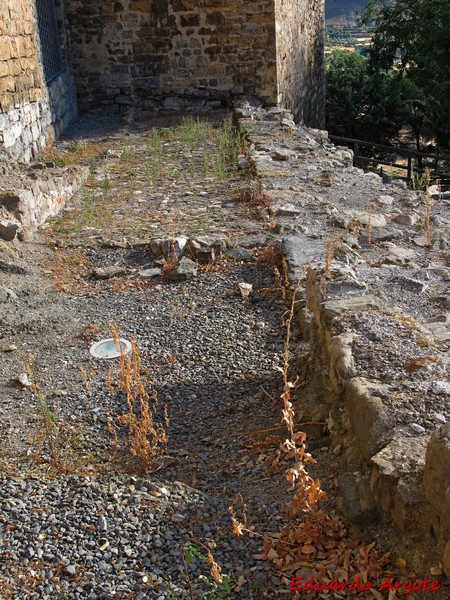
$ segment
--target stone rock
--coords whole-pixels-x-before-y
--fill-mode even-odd
[[[14,191],[10,190],[5,192],[0,193],[0,206],[4,206],[8,211],[14,214],[18,211],[21,202],[21,198],[18,191]]]
[[[157,277],[161,275],[162,271],[160,268],[148,268],[150,269],[146,269],[139,271],[139,275],[144,278],[152,278]]]
[[[392,227],[374,227],[371,231],[371,240],[373,243],[377,242],[390,241],[397,238],[401,237],[401,231]],[[368,233],[367,228],[360,233],[361,242],[362,241],[367,243],[368,239]]]
[[[18,258],[19,254],[19,253],[14,244],[7,243],[6,241],[0,239],[0,256],[8,257],[13,259]]]
[[[348,150],[340,150],[340,151],[336,153],[336,158],[341,161],[344,165],[345,166],[350,166],[353,164],[354,156],[352,151],[347,149]]]
[[[425,428],[420,425],[416,423],[414,423],[410,424],[410,426],[413,431],[420,434],[424,434],[426,432]]]
[[[14,352],[18,350],[18,348],[15,344],[11,344],[9,345],[0,347],[0,352],[8,353],[10,352]]]
[[[391,206],[394,202],[394,197],[393,197],[389,195],[380,195],[378,199],[378,202],[383,205],[387,206]]]
[[[413,260],[415,256],[415,252],[407,248],[402,248],[397,246],[393,244],[389,244],[389,254],[382,260],[382,264],[403,265],[409,263]]]
[[[357,437],[361,454],[368,460],[375,455],[385,446],[389,443],[393,435],[393,430],[382,401],[371,392],[371,382],[362,378],[356,378],[348,379],[345,385],[345,396],[352,430]]]
[[[249,162],[246,156],[239,156],[237,161],[237,165],[240,170],[244,170],[248,169],[249,165]]]
[[[446,222],[446,220],[444,220],[438,215],[432,215],[430,218],[431,223],[435,225],[437,227],[443,227]]]
[[[194,241],[201,247],[210,248],[214,248],[216,257],[221,255],[227,246],[227,239],[220,235],[207,235],[195,237]]]
[[[2,220],[0,223],[0,238],[6,241],[13,241],[16,236],[19,226],[16,224],[6,221]]]
[[[121,248],[125,249],[130,247],[130,243],[126,240],[115,240],[104,238],[103,238],[101,242],[101,246],[103,247],[110,248]],[[139,247],[137,243],[135,247]],[[145,243],[142,245],[146,245]]]
[[[358,472],[353,473],[344,473],[338,477],[339,488],[343,499],[345,513],[350,522],[362,525],[368,525],[376,521],[378,514],[377,508],[374,501],[370,487],[370,481],[369,477]]]
[[[351,282],[356,288],[363,289],[367,289],[367,284],[358,280],[354,271],[350,266],[345,264],[333,262],[331,269],[331,282]]]
[[[371,214],[367,212],[363,211],[345,211],[346,214],[353,219],[357,221],[363,225],[368,226],[369,222],[372,228],[386,227],[387,223],[384,215],[375,213]]]
[[[189,252],[196,262],[200,264],[209,264],[215,261],[216,255],[215,248],[211,245],[205,246],[200,243],[195,239],[191,239],[188,243]]]
[[[242,282],[238,284],[238,288],[242,298],[247,299],[250,295],[253,290],[253,288],[252,284]]]
[[[419,247],[426,247],[430,246],[430,244],[428,240],[427,240],[425,236],[418,236],[412,240],[414,244],[418,246]]]
[[[27,373],[23,373],[19,374],[16,379],[16,381],[19,385],[20,387],[25,388],[29,388],[33,385],[29,378]]]
[[[99,280],[104,280],[128,274],[127,273],[127,269],[123,267],[117,266],[110,266],[106,267],[100,267],[92,269],[92,273],[95,278]]]
[[[342,242],[346,244],[349,248],[356,249],[360,248],[357,237],[347,232],[341,236],[341,238]]]
[[[114,159],[120,159],[122,156],[123,152],[119,150],[115,149],[108,149],[106,152],[105,158]]]
[[[435,421],[441,425],[446,423],[446,418],[443,414],[439,413],[435,413],[434,418]]]
[[[347,229],[348,226],[352,219],[348,216],[343,215],[339,214],[335,214],[331,216],[330,221],[330,225],[343,229]]]
[[[393,221],[396,223],[407,226],[413,226],[417,224],[419,220],[419,216],[417,214],[413,213],[411,214],[401,214],[394,217]]]
[[[180,110],[184,108],[185,104],[183,98],[182,98],[175,96],[169,96],[169,97],[164,98],[163,105],[165,109],[174,110]]]
[[[232,248],[227,250],[227,253],[230,257],[240,261],[247,261],[252,260],[253,256],[253,254],[248,250],[244,248],[238,247],[236,248]]]
[[[372,310],[381,311],[385,307],[381,300],[375,296],[368,294],[368,295],[344,299],[327,301],[322,304],[322,317],[328,325],[335,319],[339,319],[347,314],[351,312],[366,312]]]
[[[295,128],[296,126],[294,120],[291,118],[286,118],[286,117],[281,120],[281,125],[291,128]]]
[[[426,496],[431,503],[441,515],[450,515],[450,423],[446,423],[433,433],[430,439],[426,450],[424,476],[424,483]]]
[[[200,264],[210,264],[214,262],[216,258],[216,252],[214,248],[215,247],[203,248],[202,247],[195,250],[194,253],[195,260]]]
[[[17,274],[24,274],[28,273],[26,269],[20,266],[13,263],[8,262],[0,258],[0,271]]]
[[[236,241],[238,246],[247,249],[255,248],[264,246],[268,240],[268,234],[252,234],[240,237],[232,241]]]
[[[234,112],[236,117],[241,118],[248,118],[252,116],[262,105],[260,101],[252,97],[247,98],[241,98],[235,101],[234,106]]]
[[[394,521],[402,531],[406,531],[415,537],[423,535],[423,530],[429,529],[431,517],[431,508],[427,501],[422,481],[426,450],[429,439],[428,435],[409,437],[398,435],[391,442],[371,459],[373,466],[371,481],[371,486],[376,500],[383,510],[390,513]]]
[[[398,279],[402,286],[408,287],[408,288],[417,293],[421,293],[425,291],[428,287],[425,283],[418,280],[412,278],[402,277]]]
[[[171,521],[176,523],[180,523],[185,520],[185,516],[181,514],[177,513],[176,513],[171,516]]]
[[[323,241],[310,239],[304,234],[298,233],[288,237],[283,240],[283,251],[288,261],[289,266],[293,273],[294,279],[298,279],[304,275],[304,269],[305,265],[310,264],[314,259],[326,256],[326,246]]]
[[[450,310],[450,295],[446,294],[442,294],[442,295],[437,296],[432,300],[440,304],[445,309]]]
[[[176,268],[169,274],[169,280],[174,281],[182,281],[190,279],[196,276],[198,271],[198,264],[190,259],[183,257],[180,261]]]
[[[291,204],[288,203],[286,204],[276,206],[274,210],[274,214],[277,216],[293,216],[301,214],[302,211],[298,208]]]
[[[382,179],[378,174],[370,172],[368,172],[363,175],[364,179],[374,184],[377,184],[381,186],[382,182]]]
[[[352,351],[352,345],[357,335],[352,333],[346,333],[340,335],[331,337],[328,347],[328,352],[330,363],[329,371],[331,380],[336,387],[340,386],[341,382],[356,375],[355,363]]]
[[[391,185],[402,189],[406,189],[407,187],[407,182],[402,179],[395,179],[390,182]]]
[[[0,287],[0,302],[6,302],[11,301],[15,302],[19,299],[18,298],[17,294],[12,290],[8,288]]]
[[[162,247],[163,240],[159,238],[154,238],[149,241],[149,245],[151,253],[156,257],[160,257],[163,256],[163,252]]]
[[[443,191],[439,185],[433,185],[428,188],[428,192],[430,196],[434,199],[449,199],[450,197],[450,191]]]
[[[434,381],[432,387],[434,393],[439,394],[446,395],[450,395],[450,382],[445,380],[441,380],[439,381]]]
[[[178,236],[180,237],[164,239],[161,243],[161,247],[162,253],[164,257],[170,259],[175,257],[180,258],[183,254],[185,250],[188,241],[186,237]]]
[[[272,159],[276,161],[288,161],[293,153],[289,150],[285,149],[276,149],[271,155]]]

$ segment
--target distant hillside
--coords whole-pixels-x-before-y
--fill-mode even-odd
[[[368,0],[325,0],[325,14],[327,23],[332,22],[354,22],[354,15],[355,11],[362,13]]]

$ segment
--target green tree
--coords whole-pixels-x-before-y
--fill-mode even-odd
[[[372,22],[374,26],[372,45],[369,51],[369,61],[374,72],[382,70],[387,71],[393,67],[403,73],[410,83],[410,92],[415,91],[415,98],[410,96],[411,120],[417,126],[420,120],[424,120],[423,133],[429,128],[440,146],[450,148],[450,125],[448,117],[450,110],[450,4],[448,0],[368,0],[367,9],[362,22]]]
[[[371,69],[367,58],[359,54],[342,50],[334,50],[326,62],[326,107],[327,129],[333,134],[367,140],[379,143],[385,143],[394,140],[404,125],[408,113],[408,108],[404,101],[405,90],[402,74],[397,71],[375,71]]]

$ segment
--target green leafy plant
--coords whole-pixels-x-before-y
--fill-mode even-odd
[[[204,584],[207,589],[201,597],[205,600],[216,600],[228,597],[231,593],[232,580],[230,576],[221,572],[221,567],[217,564],[211,551],[207,546],[197,540],[187,540],[181,547],[181,556],[185,580],[188,588],[187,592],[183,590],[181,596],[169,588],[166,590],[170,599],[177,600],[195,600],[192,582],[189,573],[189,567],[197,560],[201,561],[208,567],[209,575],[199,574],[197,579]]]
[[[58,407],[50,403],[43,392],[34,375],[33,370],[34,357],[31,353],[25,354],[18,352],[19,364],[24,371],[22,375],[24,383],[29,387],[37,403],[40,426],[37,432],[29,442],[36,449],[28,455],[38,464],[46,466],[50,475],[54,476],[91,469],[91,465],[86,463],[91,457],[85,450],[80,428],[63,422],[60,416]]]
[[[59,424],[54,409],[48,403],[46,398],[35,379],[33,374],[32,367],[34,356],[29,353],[23,356],[19,353],[19,362],[25,370],[26,376],[31,387],[33,393],[37,401],[39,413],[42,425],[42,437],[47,448],[52,466],[58,470],[61,470],[62,462],[58,446]]]

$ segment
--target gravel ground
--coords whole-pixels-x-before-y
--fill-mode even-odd
[[[239,492],[247,504],[248,527],[256,532],[275,532],[282,527],[287,494],[283,465],[273,468],[273,457],[281,438],[279,405],[280,379],[274,367],[282,353],[284,305],[270,289],[274,284],[273,268],[256,260],[267,240],[278,241],[274,219],[265,206],[245,206],[241,193],[246,178],[230,171],[222,182],[205,172],[205,155],[214,155],[210,140],[200,153],[168,141],[164,151],[173,161],[168,178],[149,177],[145,158],[152,143],[151,122],[142,121],[132,127],[91,116],[62,143],[64,151],[81,138],[101,146],[86,195],[79,194],[47,232],[20,246],[0,247],[1,257],[16,270],[2,269],[0,316],[0,427],[1,439],[0,532],[0,597],[28,599],[91,598],[183,599],[187,588],[183,570],[182,544],[195,539],[210,547],[221,568],[232,578],[231,598],[252,599],[284,597],[289,590],[272,564],[253,558],[262,551],[258,536],[233,537],[228,507]],[[139,472],[140,463],[124,448],[124,429],[119,431],[120,444],[116,445],[108,427],[127,408],[123,393],[110,393],[107,384],[110,361],[98,361],[88,354],[91,343],[109,336],[111,322],[127,340],[135,336],[144,371],[160,401],[155,416],[162,423],[166,406],[169,419],[167,449],[155,456],[146,475]],[[195,278],[180,282],[142,278],[139,271],[157,266],[149,250],[149,237],[170,233],[189,236],[208,235],[226,239],[237,258],[222,258],[215,267],[203,266]],[[329,510],[335,510],[337,457],[328,454],[330,439],[314,426],[307,441],[319,464],[311,468],[329,494]],[[327,204],[340,198],[322,198],[314,215],[298,209],[294,226],[305,226],[312,240],[326,236]],[[205,563],[196,559],[189,570],[196,597],[202,598],[207,587],[198,577],[209,573]],[[17,383],[27,353],[33,353],[32,375],[43,395]],[[364,532],[382,545],[395,547],[395,533],[387,525]],[[430,415],[424,406],[413,417],[417,425],[433,428],[446,407],[441,406]],[[96,267],[121,267],[122,274],[104,281],[91,275]],[[357,367],[363,369],[370,357],[356,341]],[[242,282],[254,285],[249,298],[243,300],[237,286]],[[181,177],[177,165],[180,159],[190,176]],[[437,380],[442,376],[440,363],[432,364]],[[347,324],[359,331],[367,325],[363,321]],[[385,356],[377,362],[384,378]],[[396,297],[408,297],[399,286]],[[407,344],[409,331],[400,331]],[[411,363],[412,377],[420,379]]]
[[[252,559],[260,547],[259,539],[233,539],[228,508],[237,492],[245,495],[251,521],[259,531],[276,527],[276,515],[282,513],[283,495],[278,492],[284,475],[269,473],[271,449],[235,434],[279,425],[278,407],[266,397],[278,386],[272,364],[281,351],[281,307],[257,290],[272,285],[270,270],[254,265],[231,264],[218,273],[202,273],[193,282],[159,284],[124,294],[107,292],[93,297],[63,296],[50,290],[42,295],[19,290],[15,311],[27,318],[19,331],[7,323],[2,343],[13,343],[35,353],[33,372],[65,435],[58,439],[61,464],[75,474],[60,478],[52,468],[45,437],[41,442],[42,418],[31,390],[14,387],[12,382],[19,369],[13,353],[4,353],[3,440],[2,463],[13,476],[2,478],[0,518],[3,531],[1,546],[4,558],[1,569],[5,590],[10,583],[13,598],[119,598],[167,598],[169,584],[178,598],[183,584],[181,545],[187,538],[218,545],[213,554],[226,573],[243,586],[232,593],[238,598],[274,597],[282,586],[269,565]],[[124,398],[108,394],[106,380],[110,361],[96,361],[87,351],[92,340],[79,335],[92,328],[107,336],[109,323],[115,323],[123,337],[130,339],[135,334],[143,365],[149,370],[161,404],[166,404],[170,418],[168,451],[151,466],[167,479],[161,480],[158,473],[143,477],[128,475],[139,468],[121,446],[115,447],[107,429],[107,418],[124,409]],[[237,291],[239,281],[251,282],[256,288],[251,300],[242,300]],[[51,327],[34,318],[44,309],[53,315]],[[91,377],[88,389],[83,387],[79,366]],[[198,563],[198,573],[206,569]]]
[[[283,470],[270,469],[280,433],[247,435],[252,431],[279,427],[279,377],[273,367],[283,348],[283,306],[274,294],[264,290],[274,285],[273,269],[256,261],[257,250],[248,253],[250,260],[222,259],[220,268],[203,267],[195,279],[172,283],[162,279],[142,280],[136,273],[153,260],[146,245],[137,240],[132,248],[104,247],[104,238],[117,240],[143,222],[141,203],[122,197],[125,209],[115,204],[114,230],[107,231],[107,219],[101,222],[102,231],[86,244],[91,226],[81,227],[79,237],[56,222],[51,238],[42,234],[19,247],[10,246],[7,262],[20,268],[15,272],[4,272],[3,289],[12,290],[1,305],[1,461],[3,473],[0,488],[0,596],[7,598],[183,598],[187,589],[182,562],[182,544],[190,539],[209,546],[220,567],[232,578],[232,598],[274,598],[287,589],[269,563],[252,558],[261,551],[261,540],[255,536],[233,537],[228,508],[238,492],[244,496],[248,509],[248,526],[260,532],[278,530],[286,496]],[[111,361],[94,359],[89,353],[91,343],[111,335],[111,322],[130,341],[134,335],[144,370],[160,401],[154,418],[163,420],[162,407],[168,408],[168,447],[153,460],[146,476],[123,444],[124,430],[119,431],[119,442],[116,446],[107,425],[127,409],[122,393],[109,394],[107,382]],[[179,185],[177,198],[192,197],[192,206],[210,233],[232,233],[241,238],[259,234],[263,225],[233,213],[230,201],[238,189],[212,179],[198,187],[202,172]],[[205,562],[197,559],[190,568],[194,594],[201,599],[208,586],[198,578],[203,574],[212,580]],[[119,264],[126,268],[124,276],[102,281],[92,279],[92,268]],[[19,385],[16,378],[26,370],[26,353],[33,353],[32,376],[41,392]],[[166,192],[141,180],[140,187],[151,204]],[[100,201],[125,184],[121,172],[95,206],[95,216],[101,213]],[[205,188],[219,206],[225,204],[224,212],[205,212]],[[180,223],[178,207],[168,207],[159,227],[169,229],[171,214]],[[254,285],[249,299],[243,299],[238,287],[242,281]],[[116,133],[108,143],[120,147],[123,132]],[[198,165],[199,157],[190,151],[184,159]],[[167,184],[173,193],[174,181]]]

